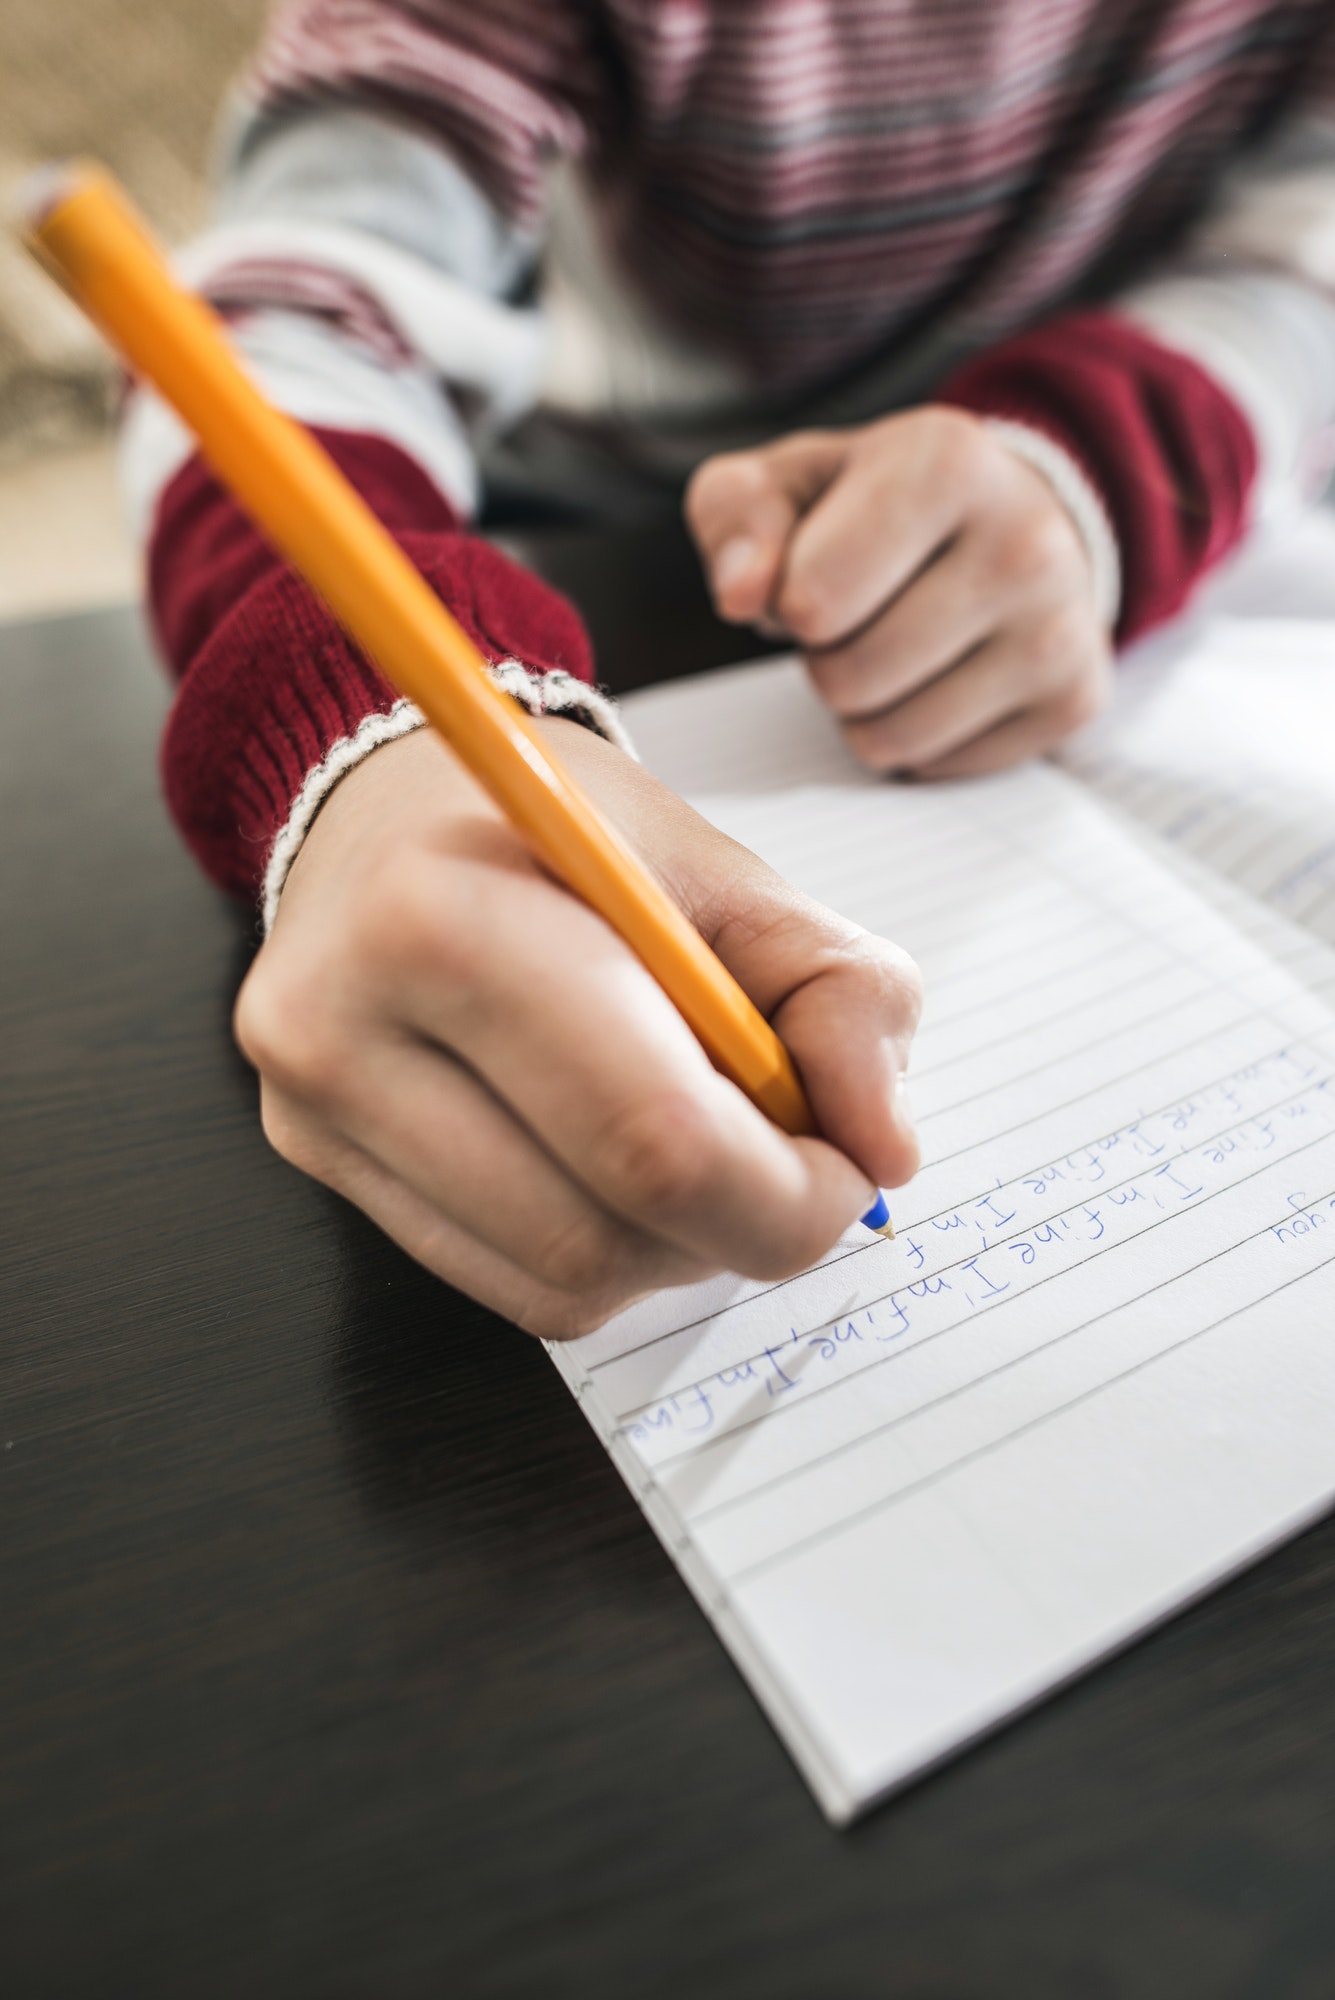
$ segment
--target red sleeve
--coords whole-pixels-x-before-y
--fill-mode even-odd
[[[1251,427],[1235,403],[1201,367],[1110,312],[1073,313],[1015,337],[963,366],[945,385],[940,400],[984,414],[1013,419],[1046,434],[1070,454],[1103,499],[1118,542],[1123,567],[1123,599],[1117,637],[1125,643],[1180,610],[1199,581],[1243,537],[1258,463]]]
[[[308,771],[370,714],[392,708],[397,694],[253,526],[197,457],[175,476],[161,499],[149,556],[149,600],[158,637],[179,686],[164,737],[160,761],[169,808],[205,871],[227,891],[254,897],[275,838]],[[380,438],[334,432],[315,433],[489,659],[517,658],[539,672],[560,667],[583,681],[593,679],[589,641],[575,610],[550,588],[463,528],[448,504],[410,458]]]

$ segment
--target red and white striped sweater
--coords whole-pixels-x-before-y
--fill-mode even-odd
[[[540,401],[596,411],[618,431],[617,458],[670,485],[710,446],[815,421],[858,421],[933,395],[1044,433],[1101,502],[1121,556],[1123,637],[1166,617],[1245,528],[1259,471],[1272,487],[1294,484],[1335,412],[1335,18],[1325,0],[646,0],[300,0],[280,13],[235,114],[217,228],[187,256],[186,270],[227,309],[265,386],[315,426],[490,655],[591,675],[586,643],[569,608],[464,531],[476,494],[475,455]],[[180,688],[163,751],[167,793],[189,840],[216,880],[252,892],[311,772],[346,768],[345,739],[377,740],[394,696],[234,511],[162,413],[144,400],[129,427],[130,477],[151,535],[153,609]],[[586,205],[567,235],[598,367],[579,384],[544,360],[540,288],[555,166],[574,162]]]

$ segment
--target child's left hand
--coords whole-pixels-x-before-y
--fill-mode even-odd
[[[945,778],[990,771],[1048,749],[1098,711],[1110,683],[1110,643],[1097,615],[1092,568],[1073,520],[1046,481],[968,412],[931,405],[848,431],[797,433],[759,450],[715,457],[698,469],[687,495],[687,513],[722,616],[789,634],[804,652],[815,686],[837,716],[853,754],[875,770]]]

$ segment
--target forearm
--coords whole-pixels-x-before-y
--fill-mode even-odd
[[[1315,497],[1329,478],[1335,409],[1335,118],[1308,116],[1286,125],[1272,142],[1234,172],[1180,261],[1118,299],[1117,309],[1158,341],[1193,359],[1223,385],[1246,416],[1257,444],[1258,462],[1254,514],[1264,518]]]
[[[305,584],[285,566],[197,458],[172,480],[162,500],[151,550],[150,596],[162,648],[180,683],[163,741],[163,778],[169,805],[188,843],[209,874],[232,893],[273,897],[322,796],[362,756],[418,720]],[[593,688],[588,641],[575,610],[546,586],[466,530],[414,462],[380,439],[326,432],[321,440],[490,662],[521,662],[544,677],[540,686],[521,685],[513,666],[502,681],[531,708],[568,713],[615,737],[615,715]]]
[[[275,121],[236,140],[216,226],[181,259],[185,275],[230,314],[237,349],[270,399],[313,428],[491,661],[504,664],[504,684],[531,709],[572,713],[609,736],[618,729],[609,706],[592,690],[589,647],[574,612],[551,592],[465,532],[477,500],[474,445],[480,430],[509,421],[532,395],[542,334],[534,311],[505,303],[532,257],[532,242],[509,225],[440,148],[362,112],[324,111]],[[152,610],[165,655],[181,686],[163,744],[164,781],[172,810],[206,869],[231,891],[257,892],[270,912],[287,868],[326,792],[365,754],[419,722],[194,458],[190,439],[156,398],[134,397],[122,439],[125,480],[147,552]],[[540,687],[523,668],[552,677]]]
[[[1292,127],[1234,172],[1200,230],[1156,274],[1098,310],[1074,313],[1019,335],[961,370],[944,388],[944,397],[984,415],[1018,424],[1060,450],[1101,502],[1116,539],[1122,587],[1117,636],[1128,641],[1178,611],[1207,572],[1244,538],[1254,521],[1318,493],[1329,472],[1335,400],[1335,122],[1310,119]]]

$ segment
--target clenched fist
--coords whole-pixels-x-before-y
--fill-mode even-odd
[[[425,730],[379,748],[342,782],[323,807],[291,871],[275,924],[242,989],[235,1016],[239,1044],[260,1072],[264,1128],[280,1154],[351,1199],[426,1266],[528,1329],[557,1339],[586,1332],[643,1293],[726,1269],[777,1280],[821,1256],[875,1196],[914,1173],[919,1153],[901,1086],[921,999],[916,970],[904,954],[802,896],[611,746],[571,722],[546,717],[537,726],[654,870],[789,1046],[824,1136],[790,1140],[714,1069],[678,1014],[619,936],[549,876],[443,743]]]
[[[1110,684],[1110,638],[1100,618],[1091,563],[1074,521],[1049,483],[975,416],[931,405],[848,431],[796,433],[760,450],[716,456],[696,471],[685,506],[721,616],[788,635],[802,651],[817,690],[839,719],[852,753],[876,771],[945,778],[986,772],[1049,749],[1098,711]]]

